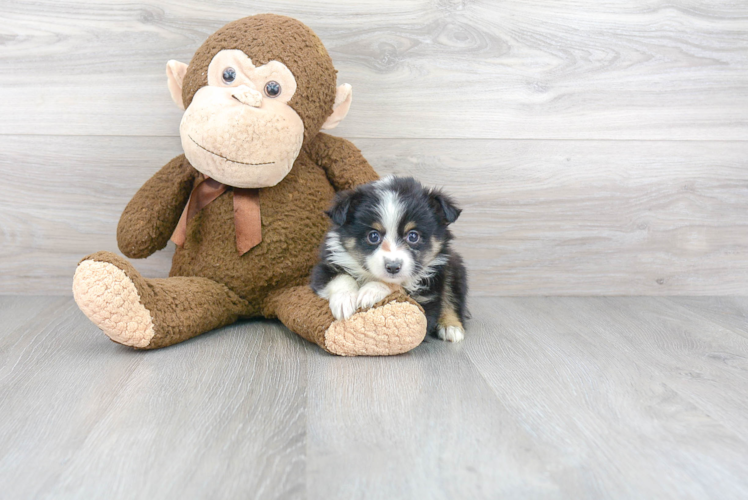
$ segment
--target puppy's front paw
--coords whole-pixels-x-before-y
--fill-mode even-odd
[[[443,326],[439,325],[437,329],[437,337],[441,340],[451,342],[461,342],[464,338],[464,328],[457,326]]]
[[[357,293],[352,291],[341,291],[331,295],[329,299],[329,306],[334,317],[338,320],[347,319],[355,313],[357,309]]]
[[[361,309],[368,309],[392,293],[392,289],[384,283],[380,282],[369,282],[359,289],[357,299],[357,307]]]

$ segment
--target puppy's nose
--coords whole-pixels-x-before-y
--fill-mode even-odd
[[[245,85],[240,85],[233,90],[231,94],[233,98],[234,98],[243,104],[254,107],[260,107],[262,103],[262,94],[258,91],[251,88]]]
[[[397,274],[400,270],[402,266],[402,260],[393,260],[385,259],[385,268],[389,274]]]

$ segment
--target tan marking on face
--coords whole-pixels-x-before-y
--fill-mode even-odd
[[[383,233],[385,229],[384,228],[380,223],[376,222],[375,221],[372,225],[372,228],[380,232],[381,233]]]
[[[385,239],[381,246],[382,250],[386,252],[390,252],[391,250],[391,248],[389,240]]]
[[[424,257],[423,262],[427,264],[434,260],[442,249],[443,245],[442,241],[436,238],[431,238],[431,249],[428,254]]]
[[[406,224],[404,228],[404,232],[406,233],[411,230],[416,228],[416,223],[412,221]]]
[[[365,257],[356,249],[356,240],[353,238],[347,240],[342,244],[346,247],[348,255],[353,258],[356,262],[361,263]]]

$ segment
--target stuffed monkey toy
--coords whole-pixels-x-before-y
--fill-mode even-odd
[[[179,128],[184,154],[172,159],[142,186],[123,211],[117,230],[118,249],[128,258],[144,258],[165,247],[170,238],[177,244],[169,279],[144,279],[128,260],[106,251],[86,256],[78,265],[73,282],[74,297],[82,312],[115,342],[138,349],[150,349],[168,346],[247,317],[277,318],[296,334],[337,355],[390,355],[408,351],[419,344],[426,334],[426,319],[420,306],[401,292],[396,292],[366,311],[360,311],[346,320],[335,320],[326,301],[314,295],[307,282],[329,223],[324,213],[336,193],[379,178],[369,164],[349,141],[319,132],[334,127],[346,116],[353,98],[349,84],[336,86],[336,71],[320,39],[304,24],[288,17],[266,14],[239,19],[218,30],[197,50],[189,65],[171,60],[167,65],[168,88],[176,104],[185,111]]]

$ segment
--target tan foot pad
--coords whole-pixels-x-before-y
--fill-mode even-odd
[[[139,294],[132,280],[120,269],[111,263],[86,260],[78,265],[73,282],[73,291],[75,300],[82,312],[108,336],[114,341],[124,345],[141,348],[147,347],[154,335],[154,327],[150,312],[141,304]]]
[[[364,355],[375,356],[400,354],[411,350],[422,342],[426,333],[426,317],[418,306],[408,302],[391,302],[384,305],[355,314],[347,320],[334,321],[325,333],[325,348],[331,353],[344,356]]]

